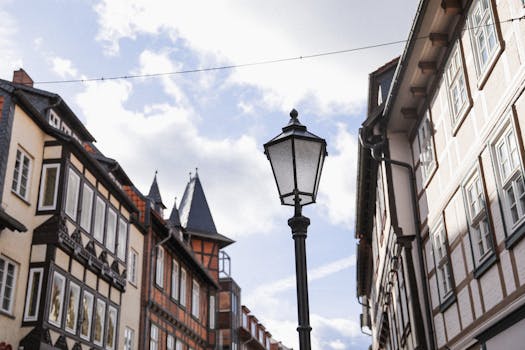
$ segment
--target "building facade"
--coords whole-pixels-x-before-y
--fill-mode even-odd
[[[359,240],[358,251],[357,293],[363,305],[362,326],[371,330],[373,349],[520,349],[525,339],[525,242],[524,126],[525,120],[525,39],[524,2],[519,0],[423,1],[419,5],[403,55],[370,75],[368,116],[360,132],[356,235]]]

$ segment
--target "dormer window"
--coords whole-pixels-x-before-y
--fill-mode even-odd
[[[381,85],[378,86],[377,97],[377,105],[380,106],[383,102],[382,89]]]
[[[71,129],[64,123],[62,123],[60,130],[66,134],[70,136],[71,136],[72,132],[71,134]]]
[[[49,124],[55,128],[60,129],[61,127],[61,120],[59,116],[52,110],[50,110],[48,120]]]

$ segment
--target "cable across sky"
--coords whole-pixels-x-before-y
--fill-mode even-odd
[[[383,47],[406,43],[407,39],[399,40],[363,46],[340,50],[323,52],[299,56],[276,59],[256,61],[252,62],[219,66],[213,67],[189,69],[169,72],[164,72],[144,74],[137,74],[103,77],[79,79],[59,80],[38,81],[33,84],[49,84],[72,83],[83,83],[99,81],[143,78],[147,78],[185,74],[225,70],[254,66],[274,64],[278,63],[315,58],[327,56],[343,54]],[[509,19],[498,22],[499,24],[525,20],[525,15],[523,16]],[[467,27],[463,30],[470,30],[489,25],[493,25],[493,23],[487,24],[475,27]],[[428,39],[428,36],[416,37],[416,40]]]

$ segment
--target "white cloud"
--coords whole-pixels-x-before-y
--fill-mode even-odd
[[[52,65],[51,69],[56,73],[62,78],[73,78],[77,77],[78,73],[77,69],[73,65],[72,61],[61,57],[55,56],[56,57],[50,58],[50,62]],[[38,41],[38,45],[41,45],[41,39],[35,39]]]
[[[335,339],[337,340],[331,341],[328,343],[329,347],[335,350],[342,350],[346,349],[346,345],[339,339]]]
[[[396,18],[406,16],[407,11],[416,7],[417,0],[404,0],[402,4],[385,0],[370,2],[349,2],[285,1],[272,0],[261,2],[203,1],[177,2],[162,0],[102,0],[95,6],[99,24],[98,39],[104,43],[109,53],[118,54],[120,40],[127,38],[134,40],[142,36],[166,35],[175,43],[193,51],[208,65],[225,65],[255,62],[351,48],[405,38],[409,27],[409,21],[401,25]],[[402,46],[398,46],[254,67],[245,67],[233,70],[227,84],[238,84],[258,87],[263,94],[263,100],[268,106],[288,110],[301,102],[318,111],[329,112],[355,112],[365,98],[368,73],[401,52]],[[358,19],[350,14],[359,13]]]
[[[198,166],[201,180],[219,232],[234,238],[240,235],[270,232],[275,218],[280,212],[278,204],[274,197],[275,190],[268,164],[254,138],[247,136],[241,136],[237,138],[215,139],[204,137],[197,128],[196,124],[199,119],[194,110],[183,103],[168,103],[148,105],[141,110],[128,109],[125,106],[133,92],[133,85],[126,81],[108,81],[88,84],[85,90],[77,96],[77,102],[86,118],[87,127],[97,138],[99,147],[107,156],[117,159],[129,173],[140,190],[147,193],[152,180],[155,169],[159,170],[159,184],[166,204],[171,205],[175,196],[181,197],[188,179],[186,174]],[[169,91],[182,94],[171,80],[165,82],[164,87]],[[181,95],[178,101],[182,101],[186,98]],[[274,206],[267,205],[275,202]]]
[[[330,154],[326,158],[320,185],[319,186],[319,197],[318,201],[320,210],[325,211],[333,224],[342,225],[352,230],[355,213],[355,186],[357,166],[357,138],[350,134],[345,124],[339,123],[336,136],[332,139],[336,153]]]
[[[2,63],[0,66],[0,77],[4,77],[9,80],[12,77],[13,71],[23,67],[23,61],[19,52],[18,46],[16,44],[16,35],[18,31],[18,23],[10,13],[0,8],[0,57],[2,57]],[[1,6],[5,1],[0,1]]]

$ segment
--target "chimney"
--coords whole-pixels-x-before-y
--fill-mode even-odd
[[[31,87],[33,87],[33,81],[26,71],[21,68],[18,70],[13,72],[13,78],[12,82],[24,85]]]

